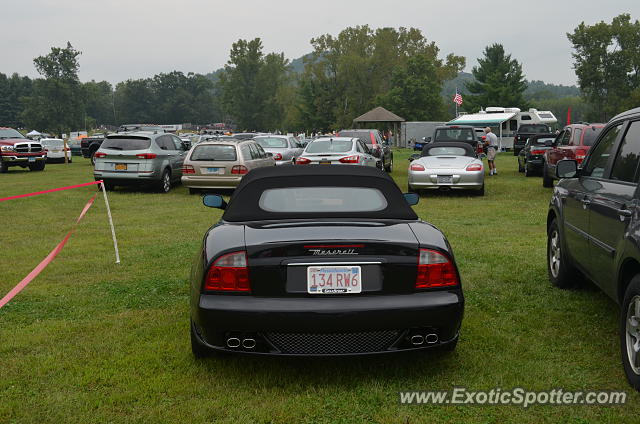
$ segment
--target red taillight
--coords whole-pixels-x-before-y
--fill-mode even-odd
[[[103,158],[107,156],[107,154],[105,153],[100,152],[96,152],[94,155],[95,158]]]
[[[247,292],[251,291],[248,273],[247,260],[245,251],[241,251],[223,255],[214,261],[207,273],[204,285],[204,290]]]
[[[410,170],[415,171],[425,171],[425,167],[423,165],[419,164],[411,164],[410,169]]]
[[[481,139],[482,141],[486,141],[486,136],[482,136]]]
[[[184,165],[182,168],[182,173],[185,174],[195,174],[195,170],[193,166],[189,165]]]
[[[231,174],[242,175],[247,174],[248,172],[248,168],[242,165],[235,165],[237,166],[233,166],[231,170]]]
[[[466,169],[466,171],[482,171],[483,167],[483,165],[481,164],[470,164]]]
[[[278,161],[281,160],[282,160],[282,154],[278,153],[275,153],[273,156],[274,160]]]
[[[533,155],[543,155],[545,152],[545,150],[531,150],[530,154],[531,153]]]
[[[578,164],[581,164],[586,157],[587,153],[587,151],[585,150],[579,149],[575,151],[575,158]]]
[[[420,253],[418,263],[417,277],[415,287],[420,289],[425,288],[435,288],[440,287],[455,286],[459,284],[458,276],[455,268],[452,262],[448,257],[441,253],[433,250],[424,249],[420,249]]]
[[[339,159],[339,162],[344,163],[348,163],[355,164],[359,163],[359,161],[360,157],[357,155],[351,155],[353,156],[344,157]]]
[[[307,158],[303,157],[298,157],[295,163],[299,165],[303,164],[307,164],[311,163],[311,160]]]
[[[158,156],[154,153],[143,153],[141,154],[136,154],[136,157],[142,159],[154,159]]]

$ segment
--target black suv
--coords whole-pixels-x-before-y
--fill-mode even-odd
[[[545,124],[522,124],[518,129],[514,138],[514,143],[513,147],[514,151],[514,156],[518,156],[520,152],[524,147],[528,139],[534,135],[551,133],[551,130],[549,126]]]
[[[392,172],[393,168],[393,154],[389,145],[383,138],[379,131],[375,129],[346,129],[340,131],[337,135],[341,137],[348,137],[357,138],[367,145],[375,157],[381,159],[380,163],[380,167],[383,167],[386,172]]]
[[[640,390],[640,187],[638,183],[640,175],[640,107],[621,114],[612,119],[601,132],[579,170],[576,160],[561,160],[556,164],[556,177],[563,178],[554,188],[547,219],[548,235],[547,258],[549,279],[557,287],[568,288],[576,285],[583,276],[592,281],[621,306],[619,329],[622,361],[628,381],[636,390]]]
[[[424,138],[425,143],[438,142],[464,142],[469,144],[476,150],[481,136],[474,127],[465,125],[450,125],[448,126],[439,126],[435,128],[433,137],[428,137]]]

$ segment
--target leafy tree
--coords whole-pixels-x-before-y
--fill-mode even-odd
[[[494,44],[485,48],[484,57],[478,59],[479,66],[473,68],[472,73],[475,80],[466,83],[466,88],[471,94],[464,97],[463,108],[468,111],[475,112],[483,107],[492,106],[517,107],[524,109],[529,108],[524,96],[527,84],[522,73],[522,65],[514,59],[510,59],[512,55],[506,54],[501,44]]]
[[[43,78],[34,81],[32,94],[24,99],[25,108],[21,116],[30,127],[51,130],[59,135],[72,129],[80,127],[83,120],[82,88],[78,76],[79,63],[77,58],[81,53],[73,48],[68,42],[66,48],[53,47],[48,55],[35,58],[34,63],[37,71]]]
[[[602,21],[593,25],[586,25],[583,21],[572,33],[566,34],[576,50],[573,54],[575,70],[579,84],[585,99],[593,108],[589,118],[605,122],[618,112],[637,106],[640,95],[640,22],[636,21],[632,22],[629,14],[621,14],[613,19],[611,25]]]
[[[97,125],[101,125],[108,124],[115,125],[114,108],[114,101],[112,85],[106,81],[97,82],[93,80],[82,84],[82,88],[85,108],[84,111],[87,128],[93,128]]]
[[[21,114],[23,109],[21,98],[27,96],[31,95],[33,81],[28,77],[24,76],[20,76],[16,73],[8,77],[4,74],[0,73],[0,126],[19,127],[24,126],[24,122],[21,118]]]

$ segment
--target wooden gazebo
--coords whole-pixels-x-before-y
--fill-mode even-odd
[[[398,129],[398,123],[404,122],[405,119],[389,111],[382,107],[377,107],[354,119],[353,121],[355,125],[367,123],[384,123],[393,124],[393,140],[395,145],[398,147],[401,139]]]

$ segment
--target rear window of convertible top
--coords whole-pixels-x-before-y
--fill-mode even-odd
[[[266,212],[280,213],[284,212],[297,213],[314,212],[318,213],[327,212],[369,212],[380,211],[386,208],[388,204],[386,199],[382,192],[376,188],[358,187],[290,187],[288,188],[280,188],[268,189],[263,192],[259,200],[259,207]]]

